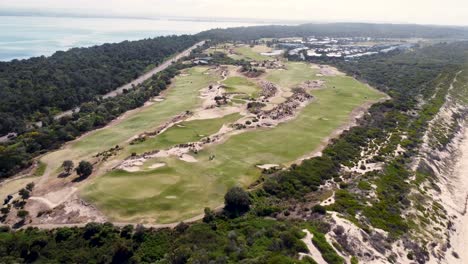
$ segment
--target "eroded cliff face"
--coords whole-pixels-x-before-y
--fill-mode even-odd
[[[420,184],[413,189],[411,197],[412,203],[411,211],[418,216],[415,222],[419,227],[413,237],[419,238],[421,246],[425,248],[429,254],[428,263],[468,263],[468,253],[464,248],[468,239],[468,218],[466,214],[466,210],[468,195],[468,104],[467,87],[468,71],[459,71],[453,80],[445,98],[445,102],[431,121],[424,135],[422,144],[418,154],[414,159],[412,170],[414,174],[414,180]]]
[[[468,71],[459,71],[437,87],[432,97],[430,95],[420,101],[419,109],[414,110],[415,119],[422,113],[421,109],[437,96],[440,96],[441,103],[435,108],[435,114],[423,129],[424,133],[418,148],[410,151],[404,141],[408,139],[411,132],[400,130],[387,133],[385,139],[379,143],[371,141],[361,152],[361,160],[349,168],[344,168],[343,173],[350,175],[348,180],[343,176],[343,181],[351,185],[346,190],[356,197],[356,201],[368,208],[379,206],[382,190],[378,178],[384,176],[385,167],[395,159],[410,159],[406,176],[396,179],[397,174],[390,177],[389,181],[399,181],[408,187],[409,192],[400,196],[401,202],[407,208],[402,211],[401,217],[408,227],[407,231],[400,235],[380,229],[364,212],[357,213],[351,221],[346,220],[347,216],[332,212],[326,221],[330,225],[327,239],[331,245],[341,245],[335,248],[343,258],[350,262],[353,255],[362,263],[468,263],[468,252],[465,248],[468,243],[468,216],[467,212],[468,192]],[[323,205],[328,205],[340,200],[335,191],[330,199],[324,200]],[[386,162],[375,162],[376,158],[387,148]],[[369,186],[354,187],[356,182],[367,182]],[[382,220],[388,216],[381,215]]]

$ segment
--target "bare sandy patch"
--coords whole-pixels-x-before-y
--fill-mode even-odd
[[[313,235],[306,229],[301,230],[306,233],[306,236],[302,239],[301,239],[306,245],[309,251],[309,253],[299,253],[299,258],[300,260],[304,258],[306,256],[308,256],[315,260],[318,264],[327,264],[327,262],[323,259],[322,255],[312,242]]]
[[[133,166],[131,167],[123,167],[122,169],[128,172],[137,172],[141,170],[139,167]]]
[[[275,164],[264,164],[262,165],[257,165],[256,167],[260,168],[261,169],[269,169],[278,167],[281,165]]]
[[[186,162],[193,163],[198,162],[198,160],[197,160],[192,156],[188,154],[183,154],[183,155],[179,157],[179,159]]]
[[[322,74],[324,76],[344,76],[345,74],[341,72],[336,68],[328,65],[319,65],[320,70],[320,74]]]
[[[234,113],[238,113],[242,110],[241,109],[240,107],[232,106],[229,106],[225,107],[217,107],[206,109],[201,110],[194,113],[191,117],[187,119],[187,121],[198,120],[211,119],[220,118]]]
[[[152,164],[152,165],[148,167],[151,169],[155,169],[160,168],[166,166],[166,164],[164,163],[154,163],[156,164]]]
[[[322,206],[327,206],[331,205],[335,203],[335,192],[333,192],[332,196],[326,199],[319,204]]]

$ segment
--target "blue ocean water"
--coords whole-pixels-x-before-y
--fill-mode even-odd
[[[164,19],[157,20],[153,19],[92,18],[88,18],[44,17],[13,16],[0,16],[0,61],[8,61],[14,59],[21,59],[43,55],[48,56],[59,50],[65,50],[75,47],[83,47],[106,43],[112,43],[127,40],[134,40],[159,36],[163,35],[182,34],[190,34],[197,33],[204,30],[215,28],[221,28],[254,25],[251,23],[229,22],[217,22],[187,21]]]

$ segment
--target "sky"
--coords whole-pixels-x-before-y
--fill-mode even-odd
[[[458,25],[468,26],[468,0],[348,0],[236,0],[0,0],[0,11],[7,12],[11,10],[22,10],[44,12],[59,12],[101,15],[154,17],[161,16],[208,17],[286,20],[299,20],[315,22],[377,22]]]

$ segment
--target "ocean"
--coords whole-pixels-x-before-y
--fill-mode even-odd
[[[255,23],[229,22],[203,21],[159,19],[103,18],[59,17],[8,16],[0,16],[0,61],[9,61],[15,59],[23,59],[38,56],[50,56],[56,51],[64,51],[74,47],[86,47],[106,43],[120,42],[126,40],[135,40],[165,35],[179,34],[193,34],[207,29],[255,25]]]

